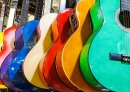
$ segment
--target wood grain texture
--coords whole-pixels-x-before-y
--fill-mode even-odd
[[[56,18],[57,14],[55,13],[49,13],[51,14],[47,14],[41,18],[39,25],[40,34],[40,38],[36,45],[34,47],[28,54],[25,59],[24,63],[23,64],[23,71],[25,76],[28,81],[34,85],[35,85],[41,88],[45,88],[48,89],[47,86],[44,86],[48,84],[44,81],[44,85],[43,83],[41,79],[40,80],[38,65],[39,67],[39,63],[46,51],[50,48],[52,43],[51,36],[51,25],[54,19]]]

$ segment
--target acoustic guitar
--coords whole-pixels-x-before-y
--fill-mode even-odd
[[[0,19],[0,52],[1,52],[3,45],[3,27],[4,19],[4,15],[6,4],[7,1],[5,0],[2,2],[1,12]],[[8,88],[6,86],[2,85],[0,85],[0,89],[3,89]],[[0,80],[0,84],[4,84],[1,82],[1,78]]]
[[[1,52],[0,53],[0,58],[1,56],[0,61],[1,65],[0,63],[1,68],[0,75],[1,73],[0,77],[1,76],[2,83],[7,86],[7,87],[12,89],[15,90],[21,91],[21,90],[15,87],[11,82],[12,81],[7,81],[7,85],[4,81],[5,81],[7,80],[3,80],[4,75],[3,77],[4,71],[4,69],[7,67],[2,68],[3,63],[2,65],[3,62],[4,64],[4,59],[10,54],[8,53],[12,53],[10,52],[14,49],[15,45],[14,47],[15,35],[15,31],[16,31],[18,27],[16,25],[15,27],[11,27],[5,30],[4,34],[3,35],[3,47]]]
[[[52,42],[51,35],[51,25],[54,19],[56,18],[57,14],[55,13],[50,13],[51,11],[52,0],[45,0],[44,16],[41,18],[38,26],[38,30],[36,31],[40,31],[40,38],[36,45],[32,48],[26,57],[23,64],[23,73],[26,79],[32,84],[41,88],[44,88],[43,84],[44,85],[46,85],[48,87],[47,83],[44,78],[41,79],[39,75],[38,66],[41,59],[45,53],[51,46]]]
[[[0,62],[0,67],[2,67],[2,62],[3,64],[4,60],[9,54],[13,49],[14,47],[14,43],[15,37],[14,39],[15,32],[18,27],[14,26],[16,27],[12,27],[10,28],[5,30],[6,33],[4,33],[3,40],[3,45],[1,49],[0,56],[1,57],[0,60],[1,64]],[[17,88],[13,85],[12,84],[9,80],[8,84],[10,84],[10,87],[7,85],[6,86],[13,89],[16,90],[21,91],[21,90]],[[8,2],[9,1],[4,0],[5,3],[3,5],[3,11],[5,11],[5,7]],[[12,2],[11,7],[14,7],[15,9],[15,5],[18,3],[16,2]],[[5,18],[0,19],[3,21],[4,19]],[[1,80],[3,77],[4,76],[1,76]],[[4,12],[1,14],[4,15]],[[3,80],[2,83],[4,84]]]
[[[130,27],[130,23],[129,25],[130,19],[130,1],[128,0],[103,0],[99,0],[99,4],[101,8],[102,15],[104,19],[103,23],[101,23],[100,20],[98,25],[101,24],[103,24],[100,29],[99,27],[96,31],[90,38],[86,43],[81,54],[80,61],[81,69],[84,76],[88,83],[92,86],[100,90],[111,90],[117,92],[129,92],[130,90],[130,86],[128,85],[130,81],[130,76],[129,72],[130,66],[129,60],[130,61],[129,57],[130,53],[129,54],[130,49],[129,47]],[[94,23],[98,23],[98,22],[94,22]],[[84,62],[84,66],[83,64]],[[84,68],[84,72],[83,70]]]
[[[7,45],[3,47],[2,52],[5,47],[6,54],[4,51],[2,54],[3,57],[1,67],[1,72],[0,70],[1,74],[1,77],[2,81],[7,87],[12,89],[15,90],[21,91],[21,90],[14,86],[10,80],[8,76],[8,72],[6,71],[8,71],[8,67],[10,63],[9,62],[11,61],[5,61],[7,62],[4,61],[9,54],[11,53],[15,46],[15,32],[18,30],[22,30],[22,28],[20,28],[13,26],[15,27],[11,27],[7,26],[10,27],[6,30],[8,30],[7,34],[8,32],[8,36],[6,33],[7,36],[3,39],[5,39],[5,44],[7,44]],[[17,1],[16,0],[12,0],[11,7],[11,8],[14,8],[14,10],[17,6]],[[11,15],[13,14],[9,15],[9,17],[13,16]],[[11,21],[10,20],[11,25],[13,21]],[[12,38],[10,38],[10,35],[11,35]],[[11,10],[14,11],[13,9]],[[12,12],[14,13],[16,12]],[[13,20],[13,18],[11,19]],[[11,34],[9,34],[10,32]]]
[[[26,55],[27,55],[28,51],[28,49],[26,49],[30,46],[27,46],[27,44],[30,38],[34,32],[39,22],[39,20],[34,20],[27,23],[26,23],[27,19],[27,14],[28,14],[27,10],[28,12],[29,1],[25,0],[24,0],[22,8],[22,12],[21,14],[24,19],[22,20],[25,24],[22,33],[23,31],[22,36],[21,40],[20,38],[21,41],[18,40],[16,44],[16,47],[10,55],[6,61],[8,61],[9,58],[10,62],[9,65],[11,66],[8,66],[8,72],[6,72],[10,75],[8,75],[12,83],[17,87],[23,90],[28,91],[40,91],[47,92],[50,90],[42,89],[41,89],[29,83],[23,75],[22,77],[22,72],[21,70],[22,64]],[[12,54],[15,54],[12,56],[14,57],[10,59],[10,58]],[[21,45],[23,46],[18,46]],[[45,86],[44,88],[46,88]],[[40,13],[41,15],[41,12]],[[21,42],[22,41],[24,42]]]
[[[44,59],[41,60],[40,65],[41,66],[42,63],[42,67],[39,68],[42,68],[42,70],[41,72],[43,72],[39,75],[43,74],[48,84],[48,85],[57,90],[60,91],[64,92],[67,91],[73,92],[74,90],[70,89],[66,84],[64,84],[58,75],[57,70],[56,72],[55,62],[54,64],[56,54],[60,46],[61,43],[65,41],[66,37],[69,37],[69,33],[68,32],[70,27],[68,19],[69,16],[72,11],[72,9],[66,9],[62,11],[61,11],[56,19],[53,21],[52,26],[52,34],[54,34],[53,37],[54,37],[53,42],[54,43],[51,48],[50,48],[45,56],[45,58],[43,57]],[[77,91],[79,90],[76,90],[76,87],[75,90]],[[62,18],[62,22],[61,20]]]
[[[39,67],[40,75],[42,75],[43,74],[48,84],[49,85],[53,88],[59,91],[65,92],[66,91],[75,91],[68,88],[62,81],[58,75],[57,71],[56,70],[55,63],[54,63],[57,52],[62,43],[68,38],[69,38],[69,28],[70,30],[69,16],[72,11],[72,9],[66,9],[62,11],[61,11],[55,20],[53,21],[52,26],[53,41],[53,45],[52,46],[46,53],[45,58],[44,56],[40,63]],[[75,86],[75,90],[78,91],[76,87]],[[74,90],[74,87],[73,88]]]
[[[8,20],[6,29],[7,28],[14,26],[13,25],[14,18],[17,7],[18,0],[12,0],[10,8]]]
[[[94,0],[80,0],[80,1],[77,5],[75,9],[75,12],[73,16],[75,18],[71,18],[72,16],[71,14],[70,19],[72,21],[71,26],[72,26],[72,30],[76,30],[75,31],[67,41],[62,45],[57,54],[56,61],[56,65],[58,73],[60,77],[65,83],[66,84],[70,84],[70,82],[78,88],[84,91],[97,92],[98,92],[97,90],[92,88],[84,79],[80,71],[79,63],[79,59],[80,53],[86,41],[87,41],[91,34],[92,33],[90,29],[91,25],[90,24],[91,20],[90,19],[90,13],[89,11],[91,7],[94,3]]]

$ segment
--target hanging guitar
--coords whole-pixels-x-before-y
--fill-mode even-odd
[[[73,14],[71,14],[70,19],[73,32],[74,31],[75,31],[66,42],[62,45],[57,54],[56,61],[56,65],[58,73],[60,77],[65,83],[66,84],[72,84],[76,86],[78,88],[84,91],[97,92],[99,92],[98,91],[94,89],[86,82],[85,81],[80,71],[79,62],[79,56],[84,44],[90,36],[91,35],[90,24],[90,17],[89,10],[90,10],[92,5],[94,4],[94,0],[77,0],[80,2],[77,5]]]
[[[26,50],[27,43],[29,39],[35,30],[39,22],[38,20],[31,21],[27,23],[26,24],[28,11],[29,2],[28,0],[24,0],[23,3],[21,17],[21,22],[18,24],[23,25],[24,25],[24,27],[22,31],[21,38],[19,38],[16,42],[16,48],[14,48],[14,49],[10,55],[6,59],[3,65],[3,72],[4,70],[4,69],[5,64],[7,68],[5,69],[8,70],[4,76],[5,76],[3,79],[4,79],[8,80],[6,79],[8,78],[9,81],[10,79],[13,84],[14,85],[20,89],[27,91],[40,91],[47,92],[48,90],[41,89],[35,86],[30,84],[24,77],[23,75],[22,77],[21,66],[21,65],[23,61],[22,61],[24,57],[25,57],[27,53],[27,48]],[[8,67],[6,63],[9,62],[8,65]],[[9,71],[9,75],[8,75],[8,71]],[[11,71],[13,70],[13,72],[10,72]],[[20,33],[16,34],[17,35]],[[12,56],[13,54],[13,58]],[[7,77],[6,76],[7,76],[9,77]]]
[[[96,33],[90,37],[90,38],[86,43],[81,54],[81,58],[80,63],[81,69],[84,76],[87,81],[92,86],[100,90],[110,90],[118,92],[129,92],[130,90],[130,86],[128,85],[130,81],[130,76],[129,72],[130,66],[130,58],[129,60],[130,54],[129,40],[130,38],[130,13],[130,1],[128,0],[113,0],[99,0],[99,2],[101,9],[102,15],[104,19],[102,27],[99,29],[98,29]],[[86,53],[83,52],[87,51],[86,52]],[[84,62],[84,66],[83,64]],[[84,68],[84,72],[83,70]]]
[[[38,68],[39,63],[41,59],[45,53],[51,46],[52,44],[51,33],[52,29],[51,31],[51,25],[54,19],[56,18],[57,14],[55,13],[50,13],[51,11],[52,0],[45,0],[44,16],[40,19],[39,25],[38,27],[38,31],[40,31],[40,38],[36,45],[33,47],[26,57],[23,64],[23,73],[28,81],[34,85],[38,86],[39,87],[43,88],[42,84],[43,85],[44,84],[48,87],[47,83],[44,78],[44,76],[41,80],[40,78]]]
[[[16,31],[18,27],[16,26],[12,27],[11,27],[5,30],[3,37],[3,47],[1,52],[0,53],[0,58],[1,56],[0,61],[1,62],[0,66],[2,69],[2,64],[4,61],[4,60],[14,48],[15,47],[14,43],[15,39],[15,31]],[[22,91],[16,87],[15,87],[9,80],[7,85],[3,83],[5,82],[2,80],[3,76],[2,77],[2,73],[0,70],[1,74],[1,77],[2,83],[8,87],[13,89],[14,90]],[[13,2],[15,3],[12,3],[11,7],[13,7],[13,5],[17,4],[17,2]],[[5,70],[5,67],[4,68]]]
[[[55,89],[59,91],[65,92],[66,91],[71,91],[62,81],[58,75],[57,71],[56,70],[55,63],[54,63],[57,52],[62,43],[68,38],[69,38],[69,28],[70,30],[69,16],[72,11],[72,9],[66,9],[64,8],[66,7],[61,7],[59,8],[64,9],[66,10],[61,11],[55,20],[53,21],[52,26],[53,41],[53,45],[52,46],[46,53],[47,53],[43,59],[41,60],[39,68],[40,68],[39,71],[40,71],[40,75],[44,75],[45,78],[49,85]],[[78,91],[76,87],[73,87],[74,90]],[[62,6],[65,3],[61,3]]]

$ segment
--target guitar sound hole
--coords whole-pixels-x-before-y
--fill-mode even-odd
[[[16,46],[16,42],[14,42],[14,48]]]
[[[3,45],[0,49],[1,52],[3,48]]]
[[[35,46],[38,41],[38,38],[39,37],[35,36],[34,41]]]
[[[119,16],[119,20],[122,25],[127,28],[130,28],[130,11],[126,11],[128,10],[120,12]]]
[[[51,39],[53,43],[53,33],[51,31]]]

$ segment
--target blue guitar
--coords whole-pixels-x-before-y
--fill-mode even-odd
[[[35,20],[31,21],[25,24],[23,30],[20,32],[22,32],[21,37],[22,38],[20,38],[16,41],[16,45],[14,49],[10,55],[6,58],[4,63],[5,63],[9,62],[10,66],[5,66],[8,67],[8,75],[11,81],[14,85],[15,86],[20,89],[27,91],[36,91],[49,92],[49,90],[47,89],[42,89],[35,86],[29,83],[26,79],[22,73],[21,69],[22,65],[23,62],[28,52],[31,48],[31,47],[35,46],[32,44],[34,44],[34,40],[33,40],[35,37],[37,33],[36,32],[37,26],[39,22],[39,20]],[[27,13],[28,3],[25,2],[27,0],[24,0],[23,4],[24,6],[23,10],[21,11],[24,11],[21,15],[23,14],[24,18],[23,17],[23,21],[25,21],[24,19],[28,18],[26,17]],[[29,46],[29,42],[31,41],[31,46]],[[38,15],[37,18],[34,19],[37,19],[40,17]],[[30,40],[31,37],[33,41]],[[16,35],[17,36],[19,33],[16,34]],[[4,70],[4,66],[3,64],[3,68]],[[38,13],[37,11],[36,13]],[[7,76],[7,73],[6,74]]]

